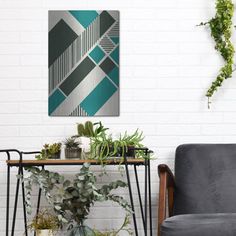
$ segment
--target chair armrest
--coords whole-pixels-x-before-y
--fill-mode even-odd
[[[158,207],[159,205],[158,212],[158,231],[160,236],[160,229],[162,222],[166,219],[167,203],[168,200],[168,210],[169,216],[172,216],[173,214],[174,193],[175,182],[173,173],[172,172],[168,166],[164,164],[162,164],[158,166],[158,172],[160,180],[159,189],[159,202]]]

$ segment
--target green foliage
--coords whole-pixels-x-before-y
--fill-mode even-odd
[[[36,214],[30,224],[28,226],[29,229],[33,231],[34,230],[51,230],[54,232],[58,230],[60,225],[59,222],[58,217],[54,214],[50,213],[46,208],[45,210],[41,210],[37,215]]]
[[[121,196],[112,193],[112,191],[118,188],[123,188],[127,187],[127,184],[120,180],[112,182],[107,185],[104,185],[100,187],[97,186],[97,179],[93,172],[90,169],[90,164],[85,163],[73,181],[65,180],[64,177],[57,173],[45,170],[41,170],[36,167],[27,167],[26,170],[29,170],[30,175],[22,180],[25,182],[26,194],[26,202],[27,212],[31,214],[32,209],[31,202],[31,198],[32,186],[36,184],[41,188],[47,200],[53,207],[58,216],[59,221],[63,223],[76,223],[82,225],[84,221],[88,216],[91,208],[96,201],[100,202],[110,200],[117,203],[127,211],[131,213],[131,208],[128,202]]]
[[[127,232],[129,236],[130,235],[133,235],[132,231],[129,226],[130,224],[130,219],[129,215],[126,215],[126,216],[123,223],[122,223],[121,227],[117,230],[114,230],[116,229],[110,231],[102,232],[95,230],[95,235],[98,236],[119,236],[120,232],[121,233]]]
[[[125,151],[126,153],[129,146],[137,148],[143,147],[143,144],[141,143],[143,140],[144,139],[143,132],[139,132],[138,128],[133,134],[129,135],[128,136],[127,130],[123,136],[121,135],[118,141],[115,141],[115,146],[120,146],[121,148],[122,153],[122,157],[124,157],[125,153]]]
[[[199,24],[202,25],[208,25],[211,31],[211,35],[215,42],[215,48],[221,55],[225,61],[225,65],[221,68],[219,73],[216,79],[208,90],[206,94],[208,98],[212,97],[213,95],[222,84],[225,79],[232,77],[235,50],[233,45],[231,41],[233,21],[232,20],[234,13],[234,5],[232,0],[216,0],[216,12],[215,17],[210,20],[211,21],[204,23]]]
[[[92,138],[90,137],[95,137],[101,133],[106,131],[108,129],[104,127],[101,122],[93,123],[90,121],[86,121],[85,124],[80,123],[80,124],[77,125],[77,130],[79,138],[80,137],[87,137]]]
[[[54,157],[52,156],[59,153],[61,149],[61,145],[63,144],[59,143],[54,143],[52,144],[45,144],[42,149],[40,154],[35,156],[36,159],[39,160],[44,160]]]
[[[144,139],[143,132],[139,132],[138,128],[134,133],[130,135],[126,132],[117,139],[113,140],[112,136],[111,135],[107,135],[106,132],[103,132],[99,135],[94,138],[91,139],[91,148],[92,158],[98,160],[103,164],[107,159],[111,157],[116,156],[124,157],[127,152],[129,147],[140,148],[138,147],[143,147],[143,144],[141,143]],[[140,152],[136,152],[140,154],[142,153]],[[143,151],[142,154],[144,154]],[[142,156],[144,155],[139,155]]]
[[[97,136],[91,139],[91,158],[99,160],[101,163],[102,164],[106,161],[108,157],[114,156],[116,153],[114,147],[114,143],[111,135],[107,135],[104,131]]]
[[[67,149],[68,148],[79,148],[80,144],[80,142],[76,141],[76,138],[74,137],[69,137],[71,138],[67,138],[64,143]]]

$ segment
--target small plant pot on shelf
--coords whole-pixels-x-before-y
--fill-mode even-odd
[[[60,159],[61,153],[61,151],[58,152],[53,154],[50,154],[48,159]]]
[[[53,231],[51,230],[46,229],[44,230],[37,230],[36,232],[36,236],[54,236],[53,233]]]
[[[65,148],[65,158],[68,159],[81,159],[81,157],[82,149],[80,148]]]
[[[120,151],[118,150],[115,152],[114,146],[110,145],[109,147],[100,147],[98,151],[98,155],[101,156],[105,156],[109,159],[120,158]]]
[[[129,158],[135,158],[135,147],[133,146],[128,146],[127,148],[126,157]]]
[[[135,157],[135,147],[133,146],[129,146],[128,145],[127,150],[124,154],[123,148],[120,148],[120,155],[121,157],[124,156],[128,159],[134,159]]]

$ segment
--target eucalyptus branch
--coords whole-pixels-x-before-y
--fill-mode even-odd
[[[118,204],[128,212],[132,212],[131,207],[127,201],[123,197],[110,193],[114,190],[127,187],[127,183],[120,180],[114,181],[100,187],[97,186],[97,179],[93,172],[90,169],[90,165],[86,162],[80,170],[80,171],[75,177],[73,181],[65,180],[63,176],[55,172],[51,172],[46,170],[41,170],[37,167],[25,168],[30,173],[25,177],[19,176],[25,183],[25,187],[27,191],[26,200],[27,211],[30,215],[32,211],[31,198],[32,186],[36,185],[40,187],[47,200],[57,213],[58,219],[61,223],[71,223],[76,222],[82,225],[84,220],[87,219],[91,208],[95,202],[101,202],[110,200]]]

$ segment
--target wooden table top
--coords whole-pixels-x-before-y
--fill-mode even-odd
[[[7,165],[14,166],[19,166],[20,164],[23,166],[33,166],[52,165],[81,165],[85,163],[89,163],[93,165],[99,165],[102,163],[96,160],[92,160],[88,159],[89,160],[73,159],[55,159],[39,160],[33,159],[35,160],[22,160],[21,164],[20,161],[21,160],[8,160],[6,161]],[[141,165],[145,164],[145,160],[136,158],[137,159],[127,159],[127,164],[132,165]],[[121,162],[121,159],[112,159],[107,161],[103,163],[105,163],[109,165],[115,165],[124,164],[124,162]]]

